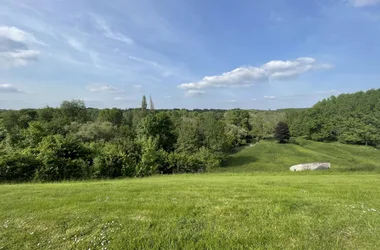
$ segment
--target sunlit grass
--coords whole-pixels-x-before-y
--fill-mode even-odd
[[[344,145],[337,143],[321,143],[298,140],[299,145],[263,141],[232,156],[225,167],[218,169],[220,173],[166,176],[158,176],[142,179],[136,179],[48,184],[34,184],[0,185],[0,249],[376,249],[380,244],[380,177],[377,173],[380,166],[380,152],[374,148]],[[312,172],[292,172],[288,170],[291,165],[314,161],[328,161],[332,163],[332,170]]]
[[[161,176],[142,179],[75,183],[0,185],[0,249],[253,249],[376,249],[380,244],[380,196],[379,175],[363,174],[310,175],[289,173],[283,176],[274,176],[270,174],[251,175],[241,174],[218,174]]]
[[[347,145],[336,143],[325,143],[309,141],[302,139],[298,139],[297,142],[300,145],[290,144],[280,144],[275,142],[261,141],[253,147],[245,149],[234,155],[229,159],[223,168],[217,169],[217,172],[248,172],[289,171],[290,166],[302,163],[317,162],[331,162],[332,166],[330,172],[365,171],[371,171],[380,172],[380,150],[371,147]]]

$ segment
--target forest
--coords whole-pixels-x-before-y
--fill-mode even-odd
[[[260,140],[275,140],[276,125],[289,127],[291,137],[303,137],[310,140],[326,142],[337,141],[344,143],[380,147],[380,89],[329,97],[319,102],[309,109],[288,109],[273,111],[247,110],[188,110],[184,109],[164,110],[155,109],[153,100],[143,96],[140,108],[123,110],[115,108],[109,109],[101,109],[88,108],[82,100],[63,101],[59,108],[47,107],[39,109],[0,110],[0,182],[50,181],[120,178],[127,177],[142,177],[157,174],[190,173],[206,172],[221,166],[231,154],[246,146],[251,145]],[[281,138],[280,143],[293,143],[293,138]]]

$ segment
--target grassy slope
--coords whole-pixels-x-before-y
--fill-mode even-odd
[[[380,172],[380,151],[372,147],[346,145],[338,143],[324,143],[309,141],[302,139],[298,140],[299,145],[289,144],[279,144],[274,142],[262,141],[250,148],[245,149],[236,154],[227,162],[225,167],[217,170],[219,172],[230,172],[279,171],[289,171],[290,166],[301,163],[316,162],[332,162],[332,171],[371,171]]]
[[[155,177],[143,179],[79,183],[4,185],[0,185],[0,249],[102,249],[102,244],[109,249],[271,249],[374,249],[380,245],[380,189],[379,184],[380,176],[367,174],[345,175],[276,176],[266,175],[253,176],[245,175],[204,174]]]
[[[302,162],[317,161],[331,161],[334,169],[343,170],[375,166],[379,164],[379,152],[371,148],[301,141],[302,146],[292,145],[281,145],[271,142],[262,142],[233,156],[229,162],[230,166],[220,169],[223,173],[163,176],[140,179],[75,183],[0,185],[0,249],[275,249],[376,249],[380,244],[380,185],[380,176],[373,172],[349,174],[337,172],[330,176],[331,171],[307,172],[289,172],[288,166]]]

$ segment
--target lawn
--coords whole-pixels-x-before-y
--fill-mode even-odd
[[[359,146],[347,145],[335,142],[333,143],[326,143],[310,141],[303,139],[298,139],[297,144],[283,144],[267,141],[261,141],[252,147],[243,150],[233,155],[227,162],[224,167],[217,169],[216,172],[239,172],[243,173],[252,172],[288,172],[290,166],[302,163],[315,162],[330,162],[332,166],[331,172],[357,172],[366,171],[380,173],[380,150],[367,146]]]
[[[375,148],[344,145],[337,143],[321,143],[298,140],[298,145],[291,144],[283,145],[272,142],[263,141],[232,156],[225,166],[209,174],[158,176],[148,178],[105,181],[52,183],[44,184],[0,184],[0,249],[278,249],[375,249],[380,247],[380,153]],[[292,172],[288,170],[291,165],[313,161],[328,161],[332,163],[332,170],[312,172]]]
[[[139,179],[75,183],[0,185],[0,249],[374,249],[380,246],[380,175],[366,173],[354,174],[308,175],[291,172],[283,175],[263,174],[206,174],[163,176]]]

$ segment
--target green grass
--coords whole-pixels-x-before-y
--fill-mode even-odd
[[[0,185],[0,249],[102,249],[102,244],[109,249],[304,249],[374,249],[380,246],[380,196],[380,175],[360,174],[293,176],[204,174],[155,177],[143,179],[77,183]]]
[[[275,249],[377,249],[380,245],[380,176],[375,172],[341,172],[350,168],[364,166],[376,166],[380,152],[370,148],[300,141],[303,145],[281,145],[270,142],[262,142],[233,156],[229,166],[221,169],[222,173],[162,176],[139,179],[87,182],[71,182],[52,184],[34,184],[0,185],[0,249]],[[331,161],[338,171],[300,172],[288,172],[289,165],[310,161]]]
[[[289,167],[300,163],[319,162],[330,162],[332,166],[331,172],[343,172],[371,171],[380,172],[380,151],[372,147],[346,145],[338,143],[325,143],[309,141],[302,139],[298,139],[297,142],[300,145],[290,144],[279,144],[274,142],[262,141],[250,148],[244,149],[230,158],[222,169],[215,170],[218,172],[259,172],[257,171],[268,172],[289,171]]]

